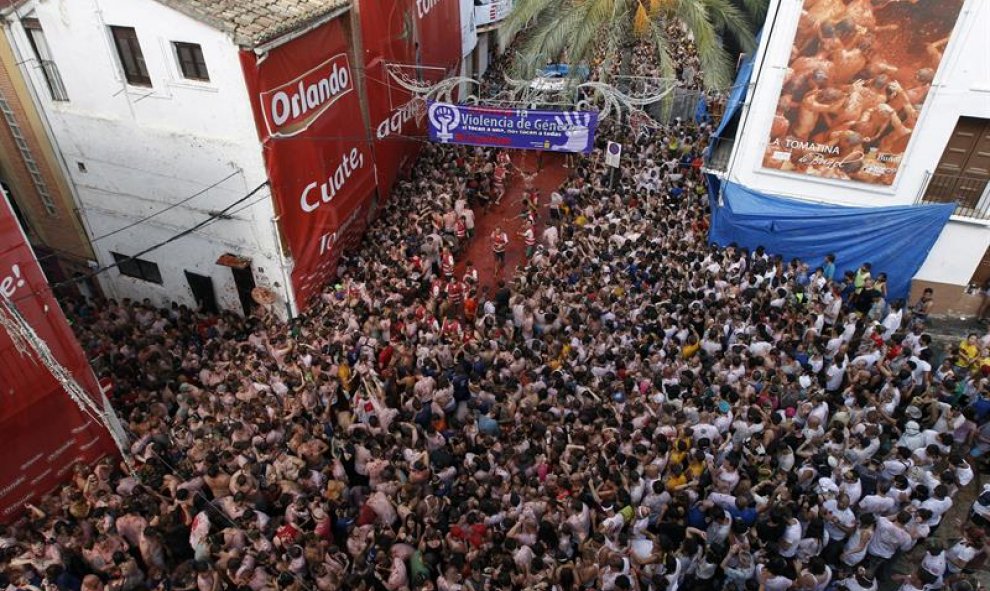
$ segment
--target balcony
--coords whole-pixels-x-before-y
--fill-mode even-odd
[[[475,25],[480,28],[498,23],[509,15],[513,9],[514,0],[475,0]]]
[[[963,175],[936,173],[926,173],[926,179],[915,203],[956,203],[956,209],[954,214],[958,216],[990,221],[990,191],[988,191],[988,178]]]

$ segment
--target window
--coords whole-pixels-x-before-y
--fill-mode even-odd
[[[57,66],[53,60],[43,31],[37,18],[30,17],[22,19],[22,24],[24,28],[36,59],[37,59],[53,101],[69,101],[68,97]]]
[[[158,284],[162,284],[163,282],[159,268],[157,264],[146,260],[126,256],[115,252],[111,252],[118,269],[121,274],[127,276]]]
[[[110,28],[123,72],[128,83],[139,86],[151,86],[151,81],[137,37],[135,29],[131,27],[125,27],[111,26]]]
[[[175,42],[174,46],[183,78],[202,81],[209,81],[209,76],[208,72],[200,45],[191,43]]]

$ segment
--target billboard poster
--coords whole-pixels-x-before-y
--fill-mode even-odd
[[[415,27],[416,9],[415,0],[380,0],[361,5],[361,26],[365,57],[365,79],[370,120],[373,128],[374,149],[378,178],[379,193],[386,199],[399,174],[410,169],[422,144],[416,136],[424,136],[425,103],[391,80],[387,69],[388,65],[403,65],[410,73],[415,62]]]
[[[291,279],[299,311],[303,311],[334,275],[342,251],[357,242],[364,230],[375,199],[375,162],[363,120],[349,40],[348,17],[346,13],[261,55],[245,50],[240,55],[261,141],[281,230],[293,259]]]
[[[91,464],[106,455],[117,452],[108,432],[96,421],[83,413],[31,348],[19,348],[4,328],[0,327],[0,432],[4,435],[3,460],[0,464],[0,523],[10,522],[19,517],[27,503],[36,503],[38,499],[72,476],[72,467],[78,463]],[[97,401],[102,400],[100,388],[84,354],[52,294],[30,247],[25,240],[14,215],[0,192],[0,299],[8,300],[38,336],[46,342],[56,360],[71,373],[81,387]]]
[[[805,0],[789,62],[763,158],[763,167],[799,174],[890,186],[893,182],[965,0]]]
[[[507,148],[528,149],[580,153],[588,153],[593,149],[595,133],[598,121],[598,113],[591,111],[552,111],[517,109],[505,109],[453,104],[430,101],[427,115],[430,140],[435,142]]]

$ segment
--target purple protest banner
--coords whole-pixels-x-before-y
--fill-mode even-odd
[[[443,143],[580,153],[588,153],[594,148],[594,137],[598,121],[598,113],[591,111],[555,111],[496,108],[435,102],[430,102],[428,107],[429,137],[432,142]]]

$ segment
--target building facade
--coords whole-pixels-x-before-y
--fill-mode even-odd
[[[412,163],[418,142],[403,139],[419,133],[412,98],[388,84],[385,65],[394,61],[431,67],[442,75],[455,74],[461,59],[460,0],[390,0],[379,2],[340,0],[54,0],[23,0],[5,11],[4,29],[26,79],[58,149],[93,246],[100,284],[107,296],[245,312],[251,308],[254,287],[264,287],[276,298],[275,313],[293,315],[307,306],[317,284],[333,273],[339,256],[387,198],[392,182]],[[55,79],[60,93],[50,92]]]
[[[775,0],[771,4],[743,105],[717,141],[727,157],[712,166],[721,177],[757,191],[818,202],[859,206],[890,206],[955,201],[957,209],[913,280],[912,301],[926,286],[935,289],[935,313],[970,314],[977,310],[983,298],[975,288],[990,280],[990,40],[985,31],[990,18],[990,3],[974,0],[873,3],[864,1],[811,3],[807,0]]]
[[[25,59],[2,37],[0,41],[0,187],[51,282],[58,283],[78,274],[88,273],[96,263],[90,243],[76,210],[70,186],[66,181],[62,162],[50,142],[43,116],[36,108],[33,86],[25,82],[20,65]],[[60,101],[65,95],[58,78],[52,77],[53,86],[46,88],[49,98]],[[45,68],[45,64],[38,61],[29,61],[26,68]],[[82,290],[91,290],[94,286],[88,285]]]
[[[470,56],[472,72],[478,79],[486,73],[493,58],[503,53],[505,49],[499,45],[499,27],[512,11],[515,0],[473,0],[474,6],[474,20],[476,31],[477,42]]]
[[[268,286],[288,301],[282,261],[272,223],[274,212],[264,187],[248,206],[132,261],[127,259],[203,221],[266,181],[263,157],[238,59],[238,48],[228,34],[156,1],[95,0],[87,2],[30,2],[19,4],[6,18],[7,37],[26,59],[46,62],[46,67],[33,67],[29,60],[21,69],[32,84],[68,170],[82,216],[91,233],[96,260],[101,267],[121,265],[97,276],[107,297],[147,299],[160,306],[169,302],[242,311],[242,295],[251,283]],[[240,291],[231,268],[216,264],[225,253],[250,262],[251,276]],[[62,95],[58,97],[42,92],[55,76],[61,80]],[[42,54],[34,53],[41,39],[46,49]]]

